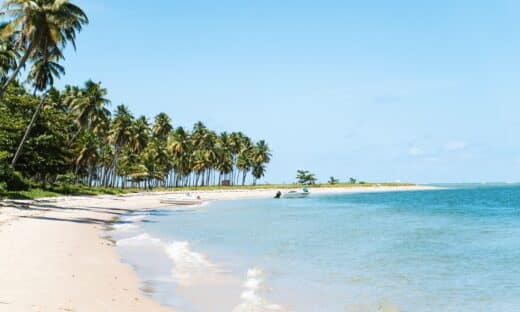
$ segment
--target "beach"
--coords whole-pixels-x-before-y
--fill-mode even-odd
[[[162,306],[144,294],[140,283],[135,273],[129,265],[121,262],[113,243],[104,230],[122,215],[144,210],[164,207],[158,200],[163,196],[177,192],[149,192],[115,196],[86,196],[47,198],[38,200],[8,200],[0,201],[0,248],[0,311],[172,311],[172,309]],[[207,201],[273,197],[275,189],[252,190],[190,191]],[[314,188],[310,189],[313,194],[405,191],[433,189],[428,186],[408,186],[390,187],[380,187]]]

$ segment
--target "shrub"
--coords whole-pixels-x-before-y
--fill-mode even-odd
[[[7,184],[4,182],[0,182],[0,193],[3,192],[7,191]]]
[[[0,165],[0,183],[4,183],[7,190],[12,191],[24,191],[29,189],[29,185],[24,179],[20,173],[15,171],[11,166],[3,164],[4,165]]]
[[[339,179],[338,179],[333,176],[332,175],[329,179],[328,183],[332,185],[338,184],[339,183]]]
[[[310,185],[311,185],[315,184],[317,180],[315,176],[315,174],[308,172],[310,171],[304,170],[297,170],[297,177],[296,177],[299,184]]]
[[[77,179],[76,180],[76,175],[75,175],[72,173],[65,173],[67,174],[58,175],[56,179],[56,183],[58,184],[71,185],[75,184]]]

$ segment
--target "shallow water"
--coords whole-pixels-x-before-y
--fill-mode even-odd
[[[185,311],[500,311],[520,311],[520,186],[469,186],[450,188],[445,190],[312,196],[306,199],[281,200],[265,199],[214,202],[197,209],[163,210],[154,211],[142,216],[128,216],[114,233],[123,259],[134,266],[147,289],[156,299]]]

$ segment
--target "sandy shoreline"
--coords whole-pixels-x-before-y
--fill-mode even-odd
[[[117,196],[87,196],[50,198],[33,201],[0,201],[0,311],[174,311],[162,306],[142,293],[138,279],[130,266],[122,263],[111,241],[104,236],[104,230],[111,222],[122,214],[165,206],[158,201],[162,196],[177,192],[157,192],[132,194]],[[234,199],[272,197],[276,191],[272,189],[240,190],[191,191],[206,200],[230,200]],[[317,188],[311,189],[312,194],[402,191],[435,189],[428,186],[382,187]]]

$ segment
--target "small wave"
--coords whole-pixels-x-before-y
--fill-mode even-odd
[[[140,227],[136,224],[132,223],[117,223],[113,224],[113,226],[114,229],[120,231],[130,231],[136,229]]]
[[[118,241],[117,240],[117,245],[120,246],[137,246],[145,244],[162,245],[161,239],[155,238],[146,233],[144,233],[139,235],[128,238],[122,239]]]
[[[137,214],[139,215],[135,215],[125,216],[121,218],[122,221],[131,222],[138,222],[142,221],[147,218],[147,215],[141,214]]]
[[[268,289],[268,288],[263,279],[263,273],[261,269],[257,268],[250,268],[247,273],[247,279],[243,286],[245,288],[241,294],[242,303],[233,309],[233,312],[273,312],[288,311],[280,305],[271,303],[264,298],[259,295],[259,291]]]
[[[173,277],[183,284],[189,283],[195,279],[207,278],[209,274],[213,274],[217,273],[216,266],[208,260],[207,256],[193,251],[190,247],[189,243],[184,241],[178,241],[170,244],[165,247],[168,255],[174,262]]]
[[[146,245],[152,245],[162,248],[166,254],[173,262],[172,274],[174,279],[180,284],[186,285],[198,281],[210,279],[220,272],[216,266],[208,260],[207,256],[193,251],[190,247],[189,243],[184,241],[178,241],[167,244],[162,241],[158,238],[153,237],[147,233],[144,233],[139,235],[117,241],[117,246],[132,247],[136,247]]]

